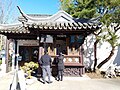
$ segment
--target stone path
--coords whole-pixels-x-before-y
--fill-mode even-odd
[[[44,84],[39,81],[35,78],[34,80],[35,80],[32,84],[26,85],[26,90],[120,90],[120,79],[90,79],[87,75],[83,75],[83,77],[64,77],[64,80],[62,81],[56,81],[53,77],[53,83],[49,84],[48,83]],[[10,90],[9,88],[11,83],[12,83],[13,78],[14,74],[12,73],[8,73],[10,74],[5,74],[4,76],[0,77],[0,90]]]

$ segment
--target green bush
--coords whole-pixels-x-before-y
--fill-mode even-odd
[[[32,62],[32,61],[28,63],[24,63],[24,66],[20,67],[24,72],[25,74],[26,72],[27,76],[26,78],[31,78],[32,77],[31,74],[33,71],[39,67],[38,63]]]
[[[0,60],[0,66],[2,64],[2,60]]]

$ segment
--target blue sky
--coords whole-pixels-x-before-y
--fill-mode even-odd
[[[17,4],[21,9],[24,13],[29,14],[55,14],[59,9],[59,5],[60,7],[59,3],[60,5],[59,0],[17,0]]]

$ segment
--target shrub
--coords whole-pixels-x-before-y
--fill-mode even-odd
[[[0,60],[0,66],[2,64],[2,60]]]
[[[32,61],[28,63],[24,63],[24,66],[20,67],[24,72],[25,74],[26,72],[26,78],[32,78],[31,73],[36,69],[39,67],[38,63],[32,62]]]

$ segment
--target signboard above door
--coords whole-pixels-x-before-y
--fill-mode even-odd
[[[40,43],[53,43],[53,36],[49,35],[42,35],[41,38]]]

